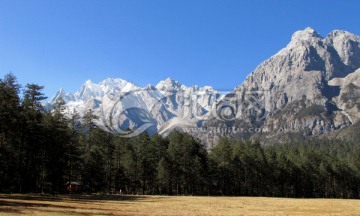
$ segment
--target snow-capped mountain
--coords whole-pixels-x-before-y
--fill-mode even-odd
[[[143,88],[125,80],[109,78],[97,84],[88,80],[75,94],[66,93],[62,88],[56,93],[47,106],[51,108],[61,97],[65,104],[65,111],[68,116],[72,115],[74,111],[78,112],[80,116],[84,115],[91,109],[93,113],[99,117],[98,125],[103,128],[113,132],[121,133],[125,134],[127,129],[132,129],[132,135],[145,130],[151,133],[155,132],[166,133],[173,128],[186,125],[196,127],[200,125],[202,120],[206,119],[211,112],[212,107],[215,103],[220,98],[220,94],[211,87],[207,86],[200,88],[196,86],[190,87],[181,84],[169,78],[159,82],[155,87],[149,85]]]
[[[188,132],[200,137],[204,142],[210,145],[220,136],[229,135],[241,138],[256,138],[262,140],[279,140],[279,137],[305,137],[315,135],[328,134],[332,132],[354,124],[359,120],[360,98],[359,70],[360,66],[360,37],[345,31],[334,30],[324,38],[311,28],[295,32],[287,46],[268,59],[261,63],[233,92],[222,95],[211,87],[207,86],[200,88],[196,86],[189,87],[169,78],[159,82],[156,86],[139,87],[122,79],[107,79],[97,84],[87,81],[75,94],[67,93],[61,88],[48,104],[49,108],[61,97],[66,103],[66,111],[70,116],[74,109],[83,116],[90,109],[100,117],[98,124],[110,131],[122,133],[128,128],[138,132],[145,130],[165,134],[175,128],[190,129]]]

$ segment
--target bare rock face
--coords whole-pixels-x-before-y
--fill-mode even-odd
[[[326,97],[327,85],[327,81],[336,77],[344,77],[356,69],[360,67],[360,37],[356,36],[344,31],[333,31],[324,39],[314,30],[308,27],[304,30],[295,32],[290,42],[287,46],[272,57],[259,65],[236,90],[252,90],[270,91],[270,96],[266,102],[266,109],[270,111],[274,111],[295,100],[301,99],[304,95],[311,101],[322,104],[329,98]],[[287,100],[283,100],[285,93]]]
[[[247,127],[252,129],[251,137],[265,141],[273,137],[280,137],[285,134],[295,134],[305,137],[316,135],[326,134],[352,124],[359,120],[359,108],[360,84],[354,80],[360,80],[360,72],[355,70],[360,68],[360,37],[345,31],[334,30],[325,39],[312,28],[307,28],[294,33],[289,44],[269,59],[261,63],[246,79],[241,85],[235,88],[237,108],[237,120],[227,124],[232,127],[240,128],[243,121],[248,123]],[[241,104],[256,103],[256,106],[245,106]],[[246,99],[243,95],[251,95],[252,100]],[[239,133],[231,134],[236,137],[241,137]],[[263,112],[267,115],[257,115]]]
[[[341,88],[340,89],[339,95],[333,98],[337,105],[352,123],[357,123],[360,119],[360,68],[354,72],[343,78],[335,78],[329,81],[329,85]]]
[[[346,68],[345,69],[345,73],[354,71],[359,68],[360,61],[359,36],[357,36],[348,32],[339,30],[334,30],[328,35],[326,39],[326,43],[331,44],[339,56],[343,64],[345,64]]]

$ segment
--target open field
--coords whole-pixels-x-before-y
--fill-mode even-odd
[[[30,194],[32,195],[0,195],[0,215],[42,215],[46,216],[57,215],[158,215],[360,215],[360,200],[317,199],[297,199],[275,198],[253,197],[203,197],[181,196],[121,196],[117,195],[105,196],[74,195],[68,196],[64,195],[55,197],[49,196]]]

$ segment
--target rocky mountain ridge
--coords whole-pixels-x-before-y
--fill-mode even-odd
[[[159,82],[156,86],[139,87],[134,84],[121,79],[109,78],[97,84],[88,80],[75,94],[67,93],[61,88],[46,106],[50,110],[60,98],[65,102],[65,114],[71,116],[76,112],[82,117],[91,109],[93,113],[99,117],[97,124],[104,129],[127,136],[134,136],[144,131],[151,133],[158,132],[161,134],[167,134],[173,127],[184,126],[197,127],[201,125],[201,121],[205,120],[212,109],[213,105],[222,95],[209,86],[201,87],[195,86],[189,87],[181,84],[169,78]]]
[[[298,134],[304,137],[315,135],[327,134],[331,132],[353,124],[350,116],[349,111],[337,97],[344,93],[344,88],[337,85],[331,85],[332,79],[339,78],[346,80],[353,76],[359,76],[354,71],[360,67],[360,37],[345,31],[335,30],[330,33],[326,38],[321,37],[313,28],[307,28],[302,31],[298,31],[294,33],[289,44],[272,57],[259,65],[246,79],[241,85],[236,88],[238,93],[256,91],[261,92],[266,96],[262,98],[257,98],[261,107],[269,113],[268,117],[257,122],[250,122],[250,126],[254,125],[260,125],[259,133],[251,135],[265,141],[277,136],[286,133],[291,133]],[[351,103],[356,103],[356,98],[350,98]],[[241,113],[246,110],[240,110]],[[352,114],[357,113],[354,110]]]
[[[179,128],[199,137],[210,146],[214,144],[219,137],[225,135],[246,139],[253,138],[268,142],[272,140],[281,141],[283,137],[306,137],[327,134],[355,124],[359,120],[360,86],[360,37],[345,31],[334,30],[324,38],[310,27],[294,33],[288,45],[273,56],[263,62],[232,92],[228,94],[222,94],[208,86],[201,88],[196,86],[188,87],[169,78],[160,82],[155,86],[140,87],[121,79],[107,79],[97,84],[87,81],[76,94],[66,93],[61,89],[48,104],[49,108],[61,97],[66,103],[66,112],[70,115],[75,108],[82,115],[91,109],[100,117],[99,125],[113,132],[122,133],[127,129],[139,132],[146,130],[166,134],[175,128]]]

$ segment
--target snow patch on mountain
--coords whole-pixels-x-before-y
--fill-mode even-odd
[[[161,81],[154,87],[150,85],[143,88],[125,80],[121,79],[108,78],[97,84],[89,80],[74,94],[66,93],[62,88],[58,91],[49,103],[48,107],[55,104],[58,99],[62,98],[65,103],[65,111],[67,115],[71,116],[75,110],[82,116],[86,114],[91,109],[93,113],[99,116],[98,125],[113,132],[122,132],[128,129],[135,129],[140,127],[145,124],[149,126],[152,125],[155,131],[167,130],[176,126],[176,124],[196,127],[198,121],[207,117],[207,114],[211,113],[211,109],[218,99],[220,94],[210,86],[206,86],[202,88],[196,86],[188,87],[170,78]]]

